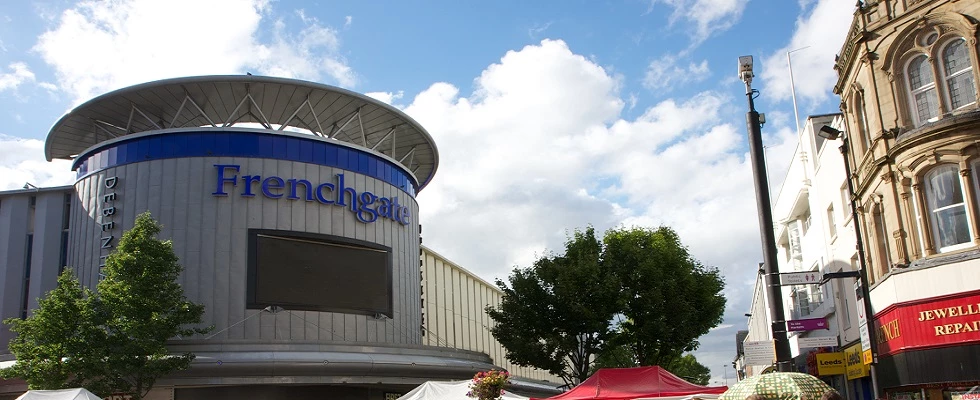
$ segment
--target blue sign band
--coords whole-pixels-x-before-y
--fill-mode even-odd
[[[233,131],[209,132],[187,131],[135,137],[105,144],[77,157],[71,168],[77,172],[78,179],[111,167],[153,160],[198,157],[232,157],[270,159],[299,162],[337,168],[378,179],[398,188],[414,198],[419,184],[401,166],[371,153],[314,137],[306,138],[288,135],[260,132]]]

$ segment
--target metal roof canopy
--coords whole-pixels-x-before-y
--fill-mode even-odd
[[[45,143],[46,159],[72,159],[99,143],[135,133],[178,128],[220,128],[243,124],[257,124],[268,130],[308,132],[325,140],[338,140],[368,151],[382,154],[394,160],[416,176],[420,190],[430,182],[438,167],[438,151],[432,138],[422,126],[398,109],[366,96],[336,87],[299,80],[249,75],[236,76],[202,76],[161,80],[124,88],[95,97],[67,113],[51,128]]]

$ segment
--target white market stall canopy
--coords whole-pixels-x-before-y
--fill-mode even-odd
[[[51,390],[30,390],[16,399],[18,400],[102,400],[101,398],[89,391],[83,388],[75,388],[73,389]]]
[[[428,381],[402,396],[397,400],[451,400],[470,399],[465,395],[469,390],[470,380],[465,381],[444,382],[436,381]],[[528,397],[520,396],[505,390],[505,393],[502,397],[503,400],[528,400]]]

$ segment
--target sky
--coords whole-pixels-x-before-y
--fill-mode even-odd
[[[745,328],[757,266],[762,256],[745,122],[745,87],[736,77],[738,56],[754,55],[758,111],[767,114],[763,134],[771,186],[778,189],[797,143],[787,55],[791,50],[795,92],[801,121],[806,115],[838,112],[840,99],[831,92],[837,78],[833,65],[853,16],[855,0],[537,0],[389,2],[260,0],[113,0],[103,1],[39,0],[28,2],[0,1],[0,190],[20,188],[27,182],[40,186],[72,184],[74,176],[67,162],[45,162],[42,142],[53,123],[74,106],[107,91],[158,79],[197,75],[249,73],[311,80],[364,93],[401,109],[427,129],[438,146],[440,165],[433,182],[418,195],[425,245],[491,282],[547,253],[561,250],[569,232],[591,225],[601,232],[613,227],[674,227],[697,260],[720,269],[726,280],[725,322],[701,338],[696,357],[712,370],[713,384],[734,383],[735,333]]]

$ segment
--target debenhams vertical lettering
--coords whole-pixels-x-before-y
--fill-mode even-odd
[[[115,222],[113,218],[117,211],[115,203],[119,196],[115,190],[119,182],[119,177],[109,177],[104,180],[105,191],[101,199],[101,210],[99,214],[100,236],[99,279],[102,280],[105,276],[102,271],[105,265],[106,259],[111,251],[115,241]]]

